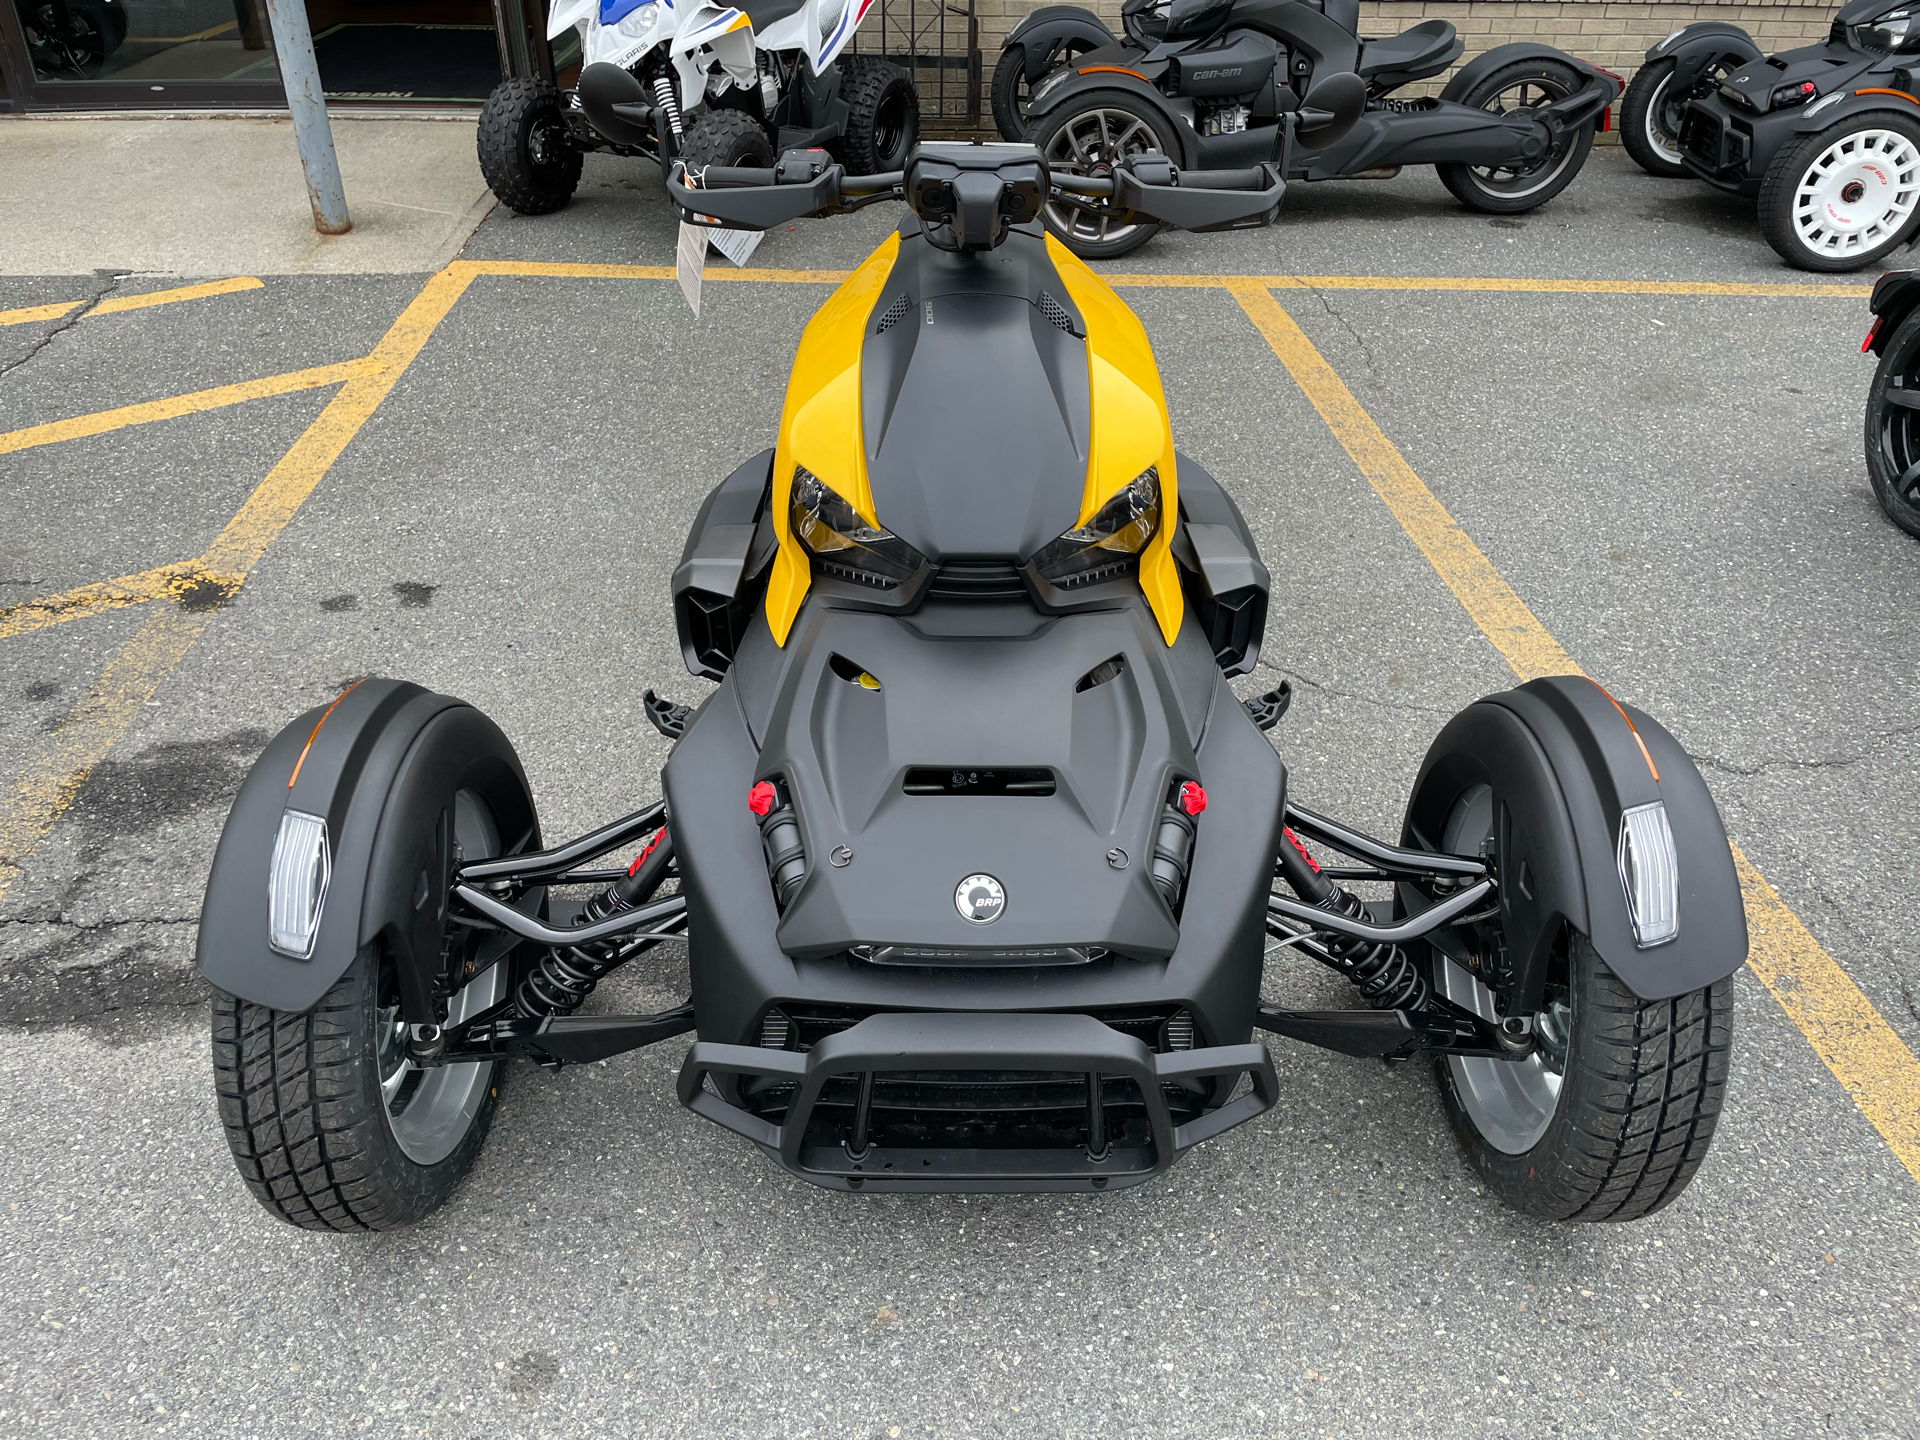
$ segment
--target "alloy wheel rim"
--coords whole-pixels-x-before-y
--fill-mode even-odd
[[[1659,81],[1647,107],[1643,129],[1647,145],[1662,161],[1675,166],[1682,164],[1682,157],[1677,138],[1677,126],[1670,132],[1661,122],[1672,77],[1670,70],[1668,75]]]
[[[1504,1154],[1521,1154],[1533,1148],[1545,1133],[1559,1105],[1573,1023],[1572,996],[1565,993],[1551,995],[1543,1009],[1532,1017],[1537,1046],[1522,1060],[1450,1056],[1446,1060],[1459,1103],[1489,1146]],[[1482,784],[1469,787],[1455,802],[1442,833],[1440,849],[1449,854],[1480,855],[1487,853],[1495,830],[1491,788]],[[1435,987],[1442,997],[1496,1024],[1501,1019],[1491,990],[1462,966],[1435,951]]]
[[[1575,145],[1570,134],[1567,140],[1530,165],[1508,166],[1468,166],[1469,170],[1483,190],[1504,199],[1521,199],[1539,192],[1552,184],[1572,161]],[[1539,108],[1564,98],[1568,91],[1551,80],[1533,78],[1516,81],[1491,95],[1481,108],[1501,115]]]
[[[1796,237],[1809,252],[1823,258],[1859,257],[1894,240],[1920,205],[1920,147],[1902,132],[1876,128],[1844,135],[1821,151],[1807,167],[1794,191],[1792,219]]]
[[[418,1067],[406,1054],[407,1025],[397,1004],[381,1005],[376,1014],[376,1048],[382,1107],[395,1142],[409,1159],[424,1167],[445,1159],[469,1132],[492,1082],[495,1061],[430,1067]],[[455,798],[454,837],[464,859],[474,860],[499,854],[501,846],[498,829],[485,802],[472,790],[461,790]],[[498,1003],[504,997],[508,979],[504,960],[491,966],[450,998],[447,1024],[456,1024]],[[383,959],[378,995],[388,997],[391,959]]]
[[[1145,120],[1127,111],[1098,108],[1073,116],[1055,131],[1046,148],[1048,169],[1080,175],[1106,175],[1126,156],[1160,149],[1159,138]],[[1046,209],[1049,225],[1059,234],[1088,243],[1106,244],[1126,240],[1143,227],[1129,218],[1134,211],[1113,211],[1105,201],[1098,212],[1090,212],[1059,202],[1050,202]]]

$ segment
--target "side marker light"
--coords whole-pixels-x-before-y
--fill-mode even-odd
[[[330,877],[330,857],[325,819],[308,813],[286,810],[275,838],[269,873],[269,943],[273,950],[300,960],[311,959]]]
[[[1675,843],[1663,801],[1626,809],[1622,815],[1618,853],[1618,868],[1628,906],[1636,945],[1645,949],[1673,940],[1678,934],[1678,870]]]

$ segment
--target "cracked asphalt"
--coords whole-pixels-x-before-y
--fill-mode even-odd
[[[213,1111],[203,988],[190,970],[200,893],[227,805],[255,755],[288,719],[363,673],[405,676],[479,704],[520,747],[550,836],[579,831],[654,796],[666,746],[638,715],[643,688],[697,701],[673,637],[666,583],[701,495],[771,435],[794,342],[823,287],[708,283],[698,321],[670,283],[491,276],[479,279],[32,853],[0,916],[0,1435],[337,1436],[1589,1436],[1920,1437],[1920,1190],[1759,982],[1741,973],[1730,1105],[1708,1164],[1678,1204],[1632,1227],[1545,1226],[1499,1208],[1458,1157],[1427,1075],[1274,1043],[1282,1104],[1144,1187],[1104,1196],[849,1198],[798,1184],[672,1099],[685,1040],[555,1075],[514,1072],[479,1166],[447,1207],[408,1233],[312,1236],[269,1219],[238,1183]],[[1910,1048],[1920,1050],[1919,642],[1912,618],[1920,550],[1877,511],[1859,457],[1864,302],[1826,298],[1321,290],[1274,294],[1519,596],[1591,674],[1664,721],[1700,763],[1737,841]],[[1265,659],[1243,694],[1295,680],[1295,707],[1274,733],[1301,802],[1391,834],[1424,749],[1448,715],[1513,678],[1224,290],[1127,289],[1154,342],[1181,446],[1239,498],[1275,577]],[[1466,215],[1430,175],[1297,189],[1268,232],[1162,238],[1121,264],[1131,271],[1789,281],[1736,200],[1645,176],[1605,148],[1566,197],[1516,222]],[[0,456],[0,606],[198,555],[333,393],[306,391]],[[0,330],[0,430],[367,354],[426,277],[297,277],[202,301]],[[673,228],[655,175],[595,156],[577,204],[551,218],[490,217],[465,257],[671,264]],[[25,772],[152,607],[131,607],[0,640],[0,777]],[[756,265],[847,268],[892,223],[880,210],[769,235]],[[604,986],[596,1006],[657,1009],[685,994],[685,953],[670,945]],[[168,277],[0,278],[0,309],[167,287]],[[1336,977],[1275,964],[1271,996],[1345,1004]]]

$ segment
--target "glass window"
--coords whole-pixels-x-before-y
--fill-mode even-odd
[[[115,80],[163,82],[229,80],[275,83],[278,79],[264,7],[256,0],[14,0],[37,81]]]

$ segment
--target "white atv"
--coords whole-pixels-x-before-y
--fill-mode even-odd
[[[554,0],[548,27],[549,42],[579,32],[582,69],[605,61],[639,79],[653,104],[615,106],[620,135],[605,137],[587,125],[576,94],[535,78],[505,79],[490,95],[481,114],[477,140],[480,168],[494,195],[519,214],[546,214],[565,206],[579,183],[585,149],[646,156],[666,167],[681,159],[694,169],[707,165],[769,167],[786,150],[824,147],[855,175],[901,169],[918,136],[919,104],[913,81],[905,70],[878,57],[842,54],[874,0],[751,0],[743,7],[692,0]]]

